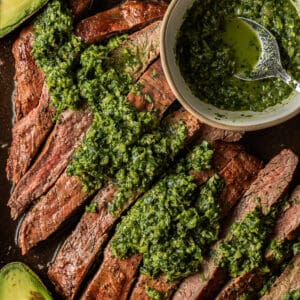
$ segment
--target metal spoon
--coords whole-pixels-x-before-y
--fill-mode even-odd
[[[262,50],[262,54],[257,64],[251,72],[247,73],[238,73],[234,76],[242,80],[251,81],[259,80],[273,77],[281,78],[284,82],[293,87],[296,91],[300,93],[300,83],[295,80],[286,72],[282,66],[278,44],[275,37],[267,29],[256,22],[246,18],[238,17],[249,25],[256,31],[261,42]]]

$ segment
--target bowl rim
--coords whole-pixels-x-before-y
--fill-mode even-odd
[[[293,110],[273,120],[268,121],[264,122],[255,123],[255,121],[253,125],[233,125],[225,124],[217,120],[213,120],[205,116],[205,113],[201,114],[197,111],[190,105],[189,101],[184,98],[180,91],[177,87],[173,78],[167,58],[166,47],[165,43],[166,41],[166,35],[167,29],[170,24],[170,17],[172,13],[174,8],[178,2],[183,0],[172,0],[168,7],[163,19],[160,34],[160,52],[162,67],[167,81],[172,91],[178,100],[186,110],[192,114],[196,117],[202,122],[211,126],[214,127],[226,130],[239,131],[253,131],[257,130],[264,129],[278,125],[296,116],[300,113],[300,104]]]

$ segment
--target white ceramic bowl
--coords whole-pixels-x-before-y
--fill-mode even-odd
[[[219,109],[211,105],[201,101],[194,96],[182,77],[179,67],[176,62],[175,54],[176,36],[183,22],[186,12],[192,5],[195,0],[173,0],[170,4],[163,21],[161,36],[161,56],[163,68],[168,82],[173,92],[177,98],[186,109],[197,117],[203,122],[215,127],[239,131],[249,131],[261,129],[276,125],[285,121],[300,113],[300,95],[295,92],[287,99],[280,104],[269,108],[262,112],[243,111],[235,112]],[[300,0],[297,1],[298,10],[300,6]]]

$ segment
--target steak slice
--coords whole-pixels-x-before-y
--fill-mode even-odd
[[[284,295],[289,292],[296,290],[300,288],[300,254],[299,254],[294,257],[290,263],[285,269],[284,271],[275,282],[271,288],[270,292],[266,295],[261,298],[261,300],[280,300],[284,299]]]
[[[215,143],[216,148],[214,162],[216,169],[224,180],[225,182],[225,186],[220,196],[219,200],[222,218],[229,214],[230,209],[234,206],[243,194],[249,187],[251,183],[256,177],[263,165],[259,160],[245,152],[244,150],[240,149],[237,155],[232,156],[232,150],[227,143]],[[150,299],[146,291],[147,287],[153,288],[164,294],[166,299],[169,299],[175,290],[176,284],[165,280],[164,276],[159,277],[158,279],[153,279],[141,274],[131,296],[130,300]],[[227,162],[225,168],[222,160],[219,159],[220,155],[230,158]]]
[[[86,44],[91,44],[102,40],[115,34],[135,30],[155,21],[162,19],[166,10],[167,5],[163,3],[155,3],[140,1],[128,1],[110,9],[99,13],[83,20],[76,26],[76,34],[81,37]],[[76,3],[78,1],[71,1]]]
[[[104,252],[104,259],[100,269],[88,289],[81,298],[81,300],[92,300],[96,299],[109,300],[126,300],[129,293],[137,272],[143,256],[137,254],[132,256],[127,259],[119,259],[114,256],[111,250],[110,246],[107,246]]]
[[[108,208],[108,203],[112,201],[117,188],[110,182],[102,189],[98,193],[93,201],[97,202],[97,213],[84,213],[80,221],[74,231],[66,240],[58,252],[54,262],[50,266],[48,272],[49,277],[61,294],[68,298],[73,299],[84,277],[95,260],[103,244],[103,235],[105,237],[120,216],[115,216],[109,213]],[[184,110],[173,113],[174,119],[170,117],[169,122],[176,124],[179,119],[185,122],[188,132],[187,141],[197,134],[200,127],[199,121]],[[123,212],[139,195],[136,195],[133,199],[129,199],[127,203],[122,209]]]
[[[282,214],[276,222],[272,237],[272,240],[275,240],[283,244],[287,240],[294,240],[300,228],[300,186],[297,186],[292,193],[289,200],[290,205]],[[266,259],[272,262],[274,254],[272,250],[268,250],[266,254]]]
[[[16,71],[14,79],[15,81],[15,89],[13,97],[13,100],[15,104],[15,114],[16,112],[15,120],[16,122],[27,115],[31,111],[38,105],[42,90],[44,82],[44,76],[41,70],[37,67],[33,58],[31,54],[33,43],[34,35],[32,26],[28,26],[21,31],[19,36],[14,43],[12,48],[12,52],[15,60],[15,67]]]
[[[223,235],[226,237],[230,230],[230,226],[234,223],[243,220],[246,216],[246,215],[255,209],[257,205],[256,199],[260,198],[261,202],[260,203],[263,213],[266,214],[270,209],[285,193],[293,177],[298,162],[298,158],[290,149],[284,149],[267,164],[265,168],[260,171],[256,179],[244,195],[232,215],[226,223]],[[215,258],[211,256],[202,266],[202,272],[189,277],[182,282],[179,288],[174,295],[174,299],[210,299],[215,296],[228,278],[226,272],[215,262]],[[213,249],[216,250],[221,241],[215,244]]]
[[[15,125],[12,130],[12,142],[6,167],[7,177],[15,183],[18,183],[20,179],[25,173],[30,165],[31,162],[48,134],[53,126],[53,118],[55,114],[55,109],[50,106],[50,98],[45,83],[43,89],[38,106],[31,110],[29,114],[18,122]],[[14,203],[9,200],[9,205],[12,209],[12,214],[13,218],[17,217],[19,213],[18,208],[14,207]]]
[[[64,171],[74,152],[82,140],[85,133],[92,122],[93,114],[81,110],[74,112],[67,110],[60,116],[60,121],[52,132],[43,150],[38,159],[17,185],[12,196],[16,202],[21,203],[24,208],[28,206],[27,203],[32,203],[47,191],[55,182],[58,176]],[[25,217],[22,222],[19,231],[19,244],[24,255],[35,243],[35,239],[36,235],[40,236],[41,233],[49,231],[52,223],[57,217],[53,208],[62,205],[62,198],[68,193],[58,194],[53,194],[53,189],[51,198],[48,194],[45,198],[54,200],[49,203],[44,203],[42,198]],[[35,233],[36,229],[39,232]]]
[[[64,171],[84,133],[85,133],[92,121],[92,113],[83,112],[64,112],[63,115],[68,115],[72,119],[57,124],[52,136],[49,140],[53,143],[52,148],[46,146],[45,157],[41,155],[30,171],[20,180],[21,187],[17,186],[14,193],[19,196],[18,198],[36,199],[40,196],[56,181],[52,189],[40,200],[26,216],[22,222],[19,230],[18,243],[24,254],[39,242],[44,240],[57,230],[64,220],[71,216],[80,205],[85,201],[89,194],[81,190],[83,186],[78,178],[73,176],[69,177],[65,172],[56,182],[57,177]],[[139,81],[143,83],[140,94],[129,94],[129,101],[140,110],[151,110],[153,107],[160,110],[160,118],[165,111],[173,102],[175,98],[166,82],[161,65],[160,60],[156,60],[144,74]],[[79,130],[81,135],[75,136],[76,131],[72,132],[74,126]],[[77,188],[69,189],[69,181]],[[149,97],[154,100],[151,103],[145,99]],[[153,78],[154,69],[158,75]],[[51,170],[51,176],[49,180],[49,170]],[[58,134],[54,134],[57,130]]]
[[[288,201],[292,204],[284,211],[276,222],[275,227],[273,231],[272,238],[273,241],[276,241],[282,244],[287,240],[292,240],[296,238],[295,233],[299,230],[300,226],[300,206],[298,202],[300,198],[300,186],[298,186],[293,192]],[[216,299],[219,300],[225,299],[232,300],[239,298],[243,294],[251,289],[259,290],[263,285],[266,278],[266,274],[260,271],[255,269],[229,281],[227,285],[221,291]],[[270,249],[266,251],[265,257],[266,261],[271,262],[273,261],[274,252]],[[281,262],[276,260],[276,261],[272,263],[273,267],[278,265]]]

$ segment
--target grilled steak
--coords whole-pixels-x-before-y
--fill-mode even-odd
[[[76,34],[81,37],[84,42],[88,44],[98,42],[114,34],[115,34],[127,31],[135,30],[144,26],[149,23],[162,19],[167,7],[166,4],[153,3],[149,2],[126,1],[126,2],[115,7],[109,10],[104,11],[81,21],[76,28]]]
[[[15,67],[16,71],[14,79],[16,84],[15,90],[13,98],[15,105],[15,112],[16,114],[15,121],[18,121],[29,113],[33,109],[38,105],[39,101],[42,91],[44,80],[44,76],[42,72],[36,65],[34,60],[31,55],[32,48],[34,36],[33,30],[32,26],[28,26],[22,30],[19,36],[14,43],[12,48],[12,52],[15,60]]]
[[[7,177],[15,183],[17,183],[27,170],[32,160],[43,142],[53,126],[52,120],[56,111],[49,105],[50,99],[45,83],[43,89],[38,106],[31,110],[28,115],[14,125],[12,132],[12,142],[6,167]],[[9,205],[12,209],[12,215],[14,219],[18,216],[19,212],[18,208],[15,208],[13,203],[9,200]]]
[[[232,217],[227,221],[227,225],[224,230],[224,236],[229,233],[230,227],[233,223],[240,221],[250,212],[256,208],[257,204],[256,198],[260,198],[261,202],[260,202],[263,213],[267,213],[272,206],[284,195],[292,178],[298,162],[298,158],[291,150],[285,149],[268,163],[265,168],[260,171],[256,180],[252,183],[247,191],[234,211]],[[215,259],[212,257],[203,263],[201,274],[196,274],[184,280],[175,294],[174,299],[210,299],[217,294],[227,278],[227,274],[219,265],[215,263]],[[220,241],[215,245],[214,249],[217,249]]]
[[[296,290],[300,288],[300,254],[298,254],[298,255],[294,257],[290,263],[285,269],[283,273],[280,276],[275,282],[271,288],[270,292],[266,295],[261,298],[261,300],[282,300],[285,294],[292,291]]]
[[[71,159],[73,153],[82,139],[86,131],[91,124],[92,120],[92,113],[88,113],[79,110],[75,112],[67,111],[62,114],[60,120],[59,125],[57,124],[38,159],[32,167],[21,180],[17,186],[12,196],[15,197],[17,203],[22,203],[22,207],[26,207],[25,203],[34,201],[42,195],[48,188],[54,184],[57,178],[65,169],[67,164]],[[19,244],[22,249],[24,255],[36,242],[35,238],[44,232],[51,232],[51,224],[57,217],[53,208],[61,205],[62,199],[67,193],[55,194],[52,193],[53,197],[47,195],[46,198],[53,200],[45,205],[43,200],[38,202],[22,221],[19,233]],[[45,224],[48,226],[41,227]]]
[[[297,186],[291,195],[289,201],[292,205],[286,209],[284,212],[279,218],[276,223],[272,237],[272,239],[276,240],[280,242],[284,242],[286,240],[291,240],[295,239],[296,235],[299,231],[300,227],[300,205],[299,201],[300,197],[300,186]],[[270,250],[269,250],[266,255],[267,260],[271,261],[273,257],[274,253]]]
[[[295,239],[295,233],[299,230],[300,226],[300,206],[297,200],[300,199],[300,186],[298,186],[293,192],[289,200],[291,206],[283,212],[279,219],[276,222],[272,237],[272,240],[282,243],[286,240],[291,240]],[[267,275],[259,270],[253,270],[229,281],[227,285],[221,291],[216,299],[219,300],[225,299],[230,300],[234,300],[240,297],[244,293],[250,290],[256,290],[261,289],[263,285]],[[273,260],[273,256],[274,254],[272,250],[267,250],[265,255],[265,259],[270,262]],[[275,268],[279,261],[272,264]]]
[[[240,198],[244,192],[248,189],[252,181],[256,178],[257,174],[262,167],[262,163],[258,161],[258,160],[241,149],[235,149],[239,151],[237,155],[231,156],[234,150],[229,147],[236,147],[238,146],[225,143],[215,143],[216,148],[214,162],[217,170],[224,180],[226,185],[221,194],[219,200],[221,211],[221,216],[225,217]],[[163,276],[162,276],[156,280],[150,278],[142,274],[139,278],[138,282],[133,291],[130,299],[134,300],[145,299],[150,299],[146,292],[147,285],[148,286],[164,293],[168,299],[175,290],[176,284],[167,282]],[[224,168],[224,161],[218,158],[222,155],[227,157],[227,163]]]
[[[49,269],[48,274],[50,278],[60,292],[65,296],[72,299],[76,293],[83,279],[96,257],[103,243],[103,235],[106,235],[119,217],[111,215],[108,210],[108,203],[112,201],[116,188],[109,183],[99,192],[94,200],[97,201],[97,213],[85,213],[73,233],[67,239],[59,251],[55,260]],[[188,130],[188,135],[187,139],[189,140],[196,134],[200,127],[199,121],[184,110],[183,109],[174,113],[173,123],[176,123],[179,119],[186,123]],[[123,207],[123,211],[135,200],[138,195],[134,199],[130,199],[127,204]]]
[[[112,253],[110,246],[107,246],[104,253],[104,260],[101,267],[96,276],[98,280],[93,282],[88,289],[81,298],[83,300],[92,300],[96,299],[109,300],[126,300],[131,287],[135,278],[140,262],[141,264],[142,255],[134,255],[127,259],[122,260],[115,257]]]
[[[57,181],[50,191],[33,208],[27,215],[22,222],[20,227],[18,243],[24,255],[31,248],[57,230],[64,220],[71,216],[74,212],[83,202],[88,197],[88,193],[79,190],[83,188],[80,180],[76,177],[69,177],[65,172]],[[52,148],[48,148],[45,157],[42,154],[31,170],[20,180],[21,188],[17,187],[14,194],[20,190],[19,197],[30,199],[39,197],[51,185],[55,182],[57,178],[66,167],[76,147],[75,141],[85,133],[90,124],[92,119],[92,115],[85,112],[66,112],[62,115],[68,115],[72,118],[65,124],[61,121],[56,127],[59,134],[53,134],[51,140],[53,143]],[[160,60],[157,60],[140,79],[143,84],[140,95],[129,94],[129,101],[142,110],[146,108],[150,110],[154,107],[158,109],[161,102],[160,113],[161,118],[168,106],[172,104],[175,98],[166,82],[161,66]],[[73,127],[77,122],[80,130],[80,136],[74,137]],[[77,188],[69,190],[69,181]],[[146,100],[146,96],[153,98],[153,104]],[[155,69],[158,75],[153,78],[153,73]],[[60,153],[54,152],[55,146]],[[49,181],[49,170],[51,170],[51,176]],[[42,180],[41,171],[44,176],[44,180]],[[58,137],[61,131],[61,138]],[[54,198],[58,198],[57,202]],[[33,188],[30,188],[32,183]]]
[[[25,171],[29,165],[30,159],[36,152],[41,143],[44,139],[46,131],[51,129],[54,112],[49,103],[50,100],[48,96],[47,100],[41,99],[39,105],[28,117],[37,109],[39,114],[34,118],[29,120],[25,125],[29,122],[31,127],[24,126],[22,122],[25,122],[26,117],[13,128],[13,141],[10,152],[7,168],[8,172],[17,171],[21,161]],[[60,162],[60,168],[57,168],[52,174],[51,184],[45,176],[37,182],[32,183],[28,191],[23,185],[14,192],[8,203],[12,210],[12,217],[17,218],[26,208],[26,204],[29,204],[41,194],[41,191],[46,192],[49,187],[54,183],[60,174],[67,165],[72,154],[76,147],[76,141],[71,134],[65,137],[64,143],[69,146],[63,148],[59,148],[60,150],[64,149],[65,153],[60,153],[61,157]],[[127,40],[118,47],[113,54],[114,60],[117,60],[122,50],[133,47],[140,51],[142,61],[136,67],[132,67],[129,71],[134,78],[138,78],[147,67],[159,54],[159,36],[160,22],[148,26],[139,32],[135,33]],[[50,153],[42,153],[41,157],[48,156],[48,163],[52,164],[54,153],[49,148]],[[38,130],[35,125],[39,125],[38,121],[48,122],[44,126],[44,131]],[[65,128],[60,128],[66,124],[58,122],[56,127],[57,131],[64,132]],[[76,118],[76,112],[72,112],[68,119],[67,124]],[[83,112],[84,118],[88,118],[89,111]],[[28,141],[25,145],[26,147],[24,150],[24,134]],[[29,149],[29,141],[33,144]],[[51,116],[48,112],[49,109],[52,113]],[[47,90],[44,85],[45,95]],[[17,157],[22,154],[21,158]],[[33,134],[31,135],[27,137],[28,134]],[[169,94],[169,87],[167,91]],[[50,167],[45,166],[46,169]],[[32,172],[31,174],[27,176],[32,176]],[[17,129],[21,126],[20,130]]]

